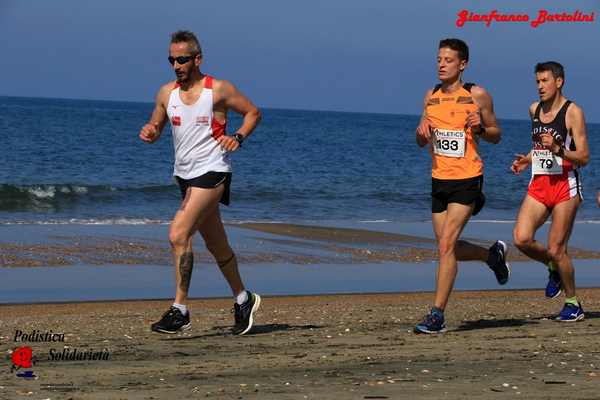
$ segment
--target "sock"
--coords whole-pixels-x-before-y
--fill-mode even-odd
[[[575,297],[566,298],[565,300],[565,304],[569,304],[577,306],[579,306],[579,301],[578,303],[577,297],[573,296]]]
[[[244,303],[248,300],[248,292],[245,290],[241,292],[235,297],[236,302],[238,305],[242,305]]]
[[[173,303],[173,305],[172,306],[180,310],[183,315],[186,315],[188,313],[187,306],[183,304]]]
[[[443,310],[439,308],[434,306],[431,310],[431,313],[442,317],[444,316],[444,312]]]
[[[554,265],[553,261],[549,261],[547,265],[547,266],[549,270],[550,271],[554,271],[556,270],[556,266]]]

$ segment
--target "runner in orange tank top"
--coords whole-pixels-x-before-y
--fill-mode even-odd
[[[498,240],[488,249],[458,239],[471,215],[475,215],[482,209],[485,199],[482,191],[483,179],[483,163],[478,152],[478,143],[481,138],[493,144],[500,142],[501,132],[496,120],[491,96],[483,88],[471,83],[463,83],[462,75],[469,61],[468,46],[460,39],[445,39],[440,42],[437,61],[440,83],[426,93],[424,101],[424,112],[416,133],[417,144],[421,147],[427,146],[432,156],[432,221],[439,252],[439,263],[434,304],[430,312],[415,328],[416,333],[439,333],[445,330],[444,312],[457,274],[457,261],[479,260],[488,263],[500,284],[506,284],[511,271],[506,261],[507,248],[504,242]]]

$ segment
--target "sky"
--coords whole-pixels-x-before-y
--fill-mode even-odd
[[[458,36],[470,45],[471,60],[463,78],[486,88],[493,97],[497,115],[501,118],[526,119],[529,104],[537,98],[533,70],[535,62],[553,60],[561,62],[566,70],[565,95],[582,106],[589,122],[600,122],[600,103],[594,97],[600,86],[600,0],[548,1],[453,1],[333,0],[186,1],[113,0],[91,1],[63,0],[0,0],[0,95],[153,102],[159,86],[175,77],[167,61],[169,34],[179,29],[190,29],[198,35],[204,51],[203,72],[232,82],[260,107],[404,114],[421,114],[424,93],[436,83],[436,58],[439,39]],[[484,15],[495,10],[504,14],[527,14],[534,20],[541,8],[556,13],[579,11],[596,15],[593,23],[547,23],[533,29],[528,23],[470,23],[456,27],[457,13],[464,9]]]

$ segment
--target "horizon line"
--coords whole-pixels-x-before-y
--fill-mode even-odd
[[[270,110],[291,111],[322,112],[357,114],[371,114],[380,115],[401,116],[416,117],[418,118],[422,115],[416,114],[383,112],[368,111],[370,112],[358,111],[339,110],[319,109],[291,108],[287,108],[263,106],[258,106],[261,108]],[[102,99],[80,98],[56,97],[36,96],[38,97],[30,96],[20,96],[0,94],[0,98],[32,99],[57,100],[83,101],[98,102],[104,102],[140,104],[154,104],[153,102],[134,100],[114,100]],[[505,117],[497,117],[502,120],[526,122],[529,122],[529,119],[524,119]],[[600,121],[597,122],[588,120],[586,122],[590,124],[599,124]]]

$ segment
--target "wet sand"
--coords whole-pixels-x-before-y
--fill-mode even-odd
[[[262,263],[319,264],[350,264],[392,262],[406,262],[415,263],[436,260],[437,252],[434,239],[428,237],[360,229],[289,224],[257,223],[242,223],[228,226],[230,231],[244,231],[240,241],[232,240],[232,244],[241,264]],[[81,265],[172,265],[172,257],[166,238],[93,236],[89,235],[62,235],[43,238],[37,244],[3,240],[0,244],[0,267],[35,267]],[[569,254],[576,259],[600,259],[600,251],[569,246]],[[214,261],[197,240],[194,257],[197,263],[213,265]],[[510,261],[530,261],[522,254],[514,246],[509,245]],[[494,242],[467,237],[464,239],[488,248]]]
[[[414,335],[411,329],[422,317],[432,299],[432,293],[348,295],[264,298],[252,334],[242,337],[232,336],[229,331],[232,320],[230,299],[199,299],[191,301],[192,329],[183,334],[162,335],[149,332],[149,326],[168,305],[169,301],[146,301],[0,306],[0,349],[5,359],[5,368],[0,369],[0,399],[151,399],[204,398],[227,399],[497,399],[512,398],[535,399],[598,399],[600,383],[600,289],[580,289],[579,294],[586,310],[587,320],[572,324],[554,322],[548,319],[562,306],[559,300],[545,301],[542,291],[457,292],[453,296],[447,312],[449,331],[442,335]],[[26,380],[10,372],[9,351],[21,345],[30,345],[38,361],[31,369],[38,379]],[[82,351],[104,349],[110,353],[109,361],[48,361],[48,351],[64,346]],[[28,332],[35,330],[65,333],[65,343],[14,343],[16,329]]]

